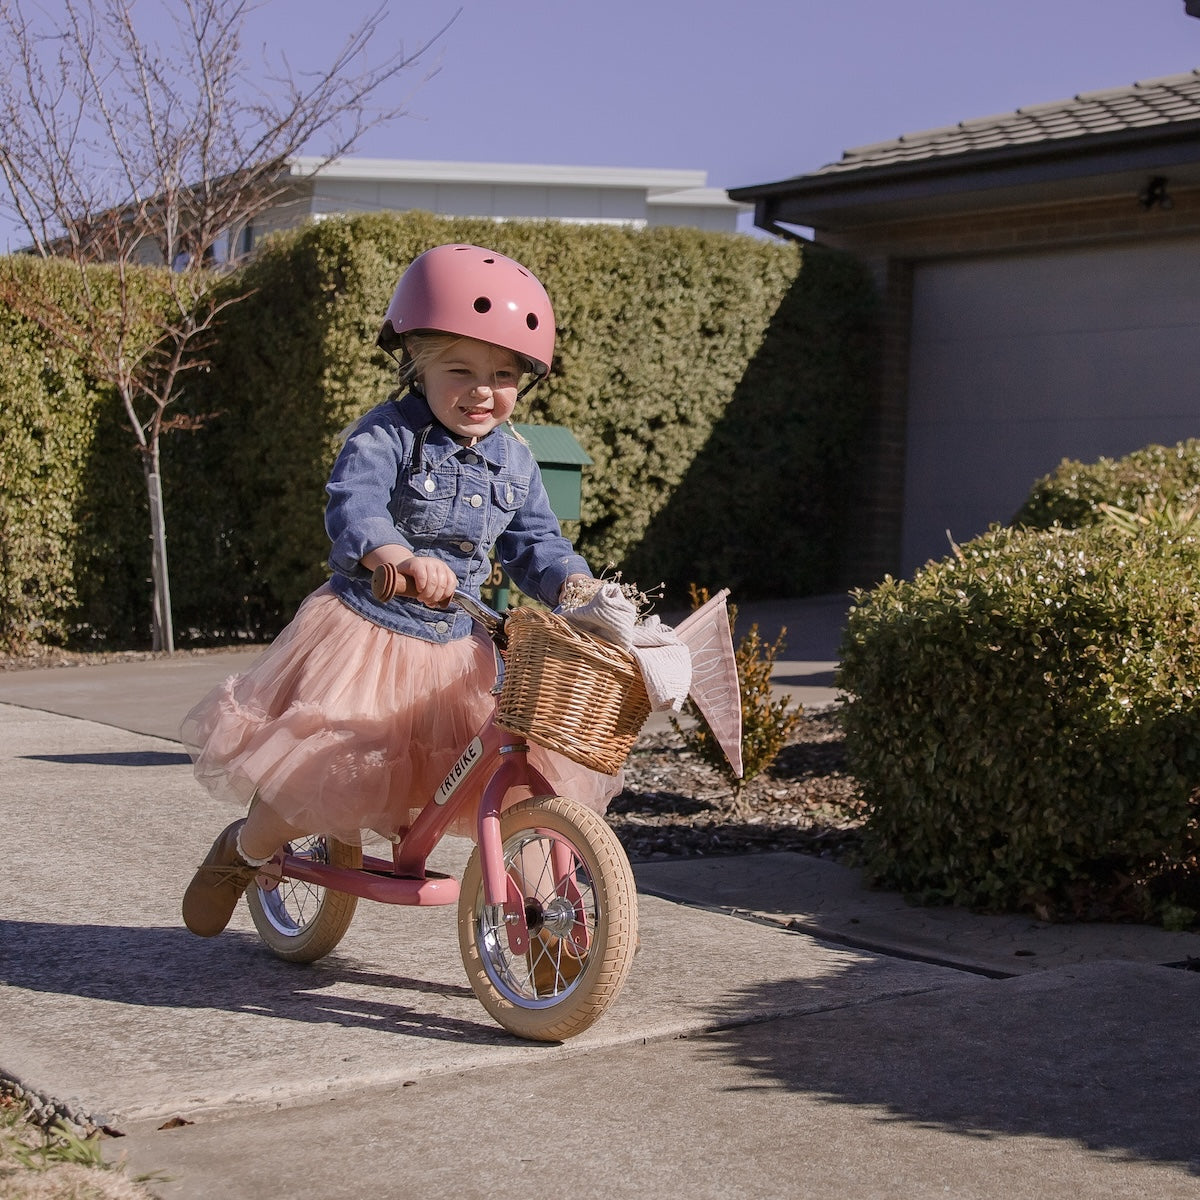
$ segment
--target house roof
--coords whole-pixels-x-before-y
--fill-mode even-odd
[[[822,168],[814,174],[824,175],[1018,146],[1024,146],[1122,131],[1140,130],[1185,121],[1200,120],[1200,69],[1188,73],[1137,83],[1130,87],[1083,93],[1070,99],[1023,107],[1011,113],[962,121],[956,125],[908,134],[892,140],[847,150],[840,161]]]
[[[770,229],[777,222],[840,230],[872,221],[1103,194],[1135,193],[1148,174],[1165,174],[1175,183],[1200,183],[1200,70],[1121,88],[1083,93],[1070,99],[1020,108],[1012,113],[963,121],[955,125],[905,135],[892,140],[847,150],[840,160],[809,174],[766,184],[729,190],[732,199],[756,203],[756,223]]]

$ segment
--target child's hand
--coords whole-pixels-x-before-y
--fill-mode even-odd
[[[412,580],[416,597],[429,607],[443,607],[450,601],[459,582],[456,575],[447,564],[436,558],[423,556],[412,556],[397,564],[397,569]]]
[[[386,595],[381,595],[378,589],[378,578],[373,579],[373,589],[378,599],[389,599],[397,593],[415,597],[431,607],[445,607],[459,583],[452,569],[439,559],[413,554],[405,547],[388,545],[373,550],[362,558],[363,566],[378,576],[379,569],[387,565],[400,575],[406,577],[407,582],[394,580]]]
[[[561,602],[569,587],[574,583],[589,584],[593,582],[593,576],[576,573],[568,576],[564,582],[559,595],[559,601]]]

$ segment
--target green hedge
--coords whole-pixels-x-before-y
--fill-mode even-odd
[[[566,425],[595,462],[584,471],[580,549],[598,570],[613,565],[640,582],[663,582],[679,601],[692,581],[736,588],[740,596],[814,593],[832,585],[847,493],[846,479],[869,394],[874,348],[874,295],[860,268],[839,255],[802,259],[796,246],[684,229],[631,230],[528,222],[508,224],[389,214],[322,222],[272,241],[246,272],[255,294],[236,308],[223,331],[203,404],[225,414],[211,429],[238,520],[221,535],[263,615],[287,614],[324,573],[323,486],[343,428],[391,389],[395,366],[373,343],[394,283],[410,260],[430,245],[457,240],[486,244],[531,266],[554,299],[559,330],[554,375],[528,396],[516,419]]]
[[[1200,817],[1194,797],[1200,784],[1200,544],[1190,536],[1150,529],[1135,538],[1106,525],[1074,530],[993,530],[906,581],[889,580],[856,600],[841,649],[840,685],[850,694],[843,714],[850,764],[867,801],[864,860],[870,879],[929,901],[998,910],[1028,909],[1044,917],[1145,916],[1180,899],[1167,884],[1178,877],[1196,878]]]
[[[373,342],[398,274],[422,250],[447,240],[483,243],[526,263],[542,278],[553,298],[560,331],[554,376],[530,395],[516,419],[567,425],[595,461],[584,473],[579,548],[599,570],[611,563],[647,586],[663,579],[678,603],[691,583],[733,587],[740,598],[817,592],[834,586],[858,432],[869,401],[875,340],[875,296],[863,271],[848,258],[748,237],[670,228],[643,230],[537,222],[493,223],[410,213],[327,220],[269,240],[249,266],[224,282],[225,296],[251,293],[226,311],[207,371],[191,378],[180,409],[207,418],[199,432],[163,438],[163,476],[176,636],[179,643],[273,634],[325,572],[324,484],[344,427],[391,390],[395,367]],[[4,377],[6,420],[14,429],[61,420],[47,436],[65,440],[60,452],[42,451],[35,435],[19,456],[5,448],[0,520],[27,532],[6,541],[0,637],[143,644],[148,630],[149,564],[145,503],[137,457],[111,395],[89,379],[87,365],[56,361],[61,381],[44,372],[45,339],[9,316],[5,328],[15,352]],[[30,287],[56,269],[29,261]],[[26,526],[30,509],[47,505],[39,532]]]
[[[97,638],[134,645],[148,637],[149,521],[140,464],[119,400],[111,388],[97,384],[86,364],[77,360],[55,338],[21,315],[12,304],[0,304],[0,340],[6,348],[0,361],[0,648],[18,649],[30,642],[85,644]],[[69,306],[78,280],[70,265],[16,257],[0,259],[3,281]],[[111,272],[92,270],[90,283],[100,296],[115,284]],[[130,285],[154,293],[154,272],[136,274]]]
[[[1190,439],[1171,446],[1152,444],[1119,459],[1103,457],[1092,463],[1064,459],[1056,470],[1035,483],[1027,499],[1012,520],[1015,525],[1033,528],[1047,528],[1056,523],[1069,527],[1093,524],[1102,518],[1097,505],[1103,502],[1134,512],[1143,503],[1190,505],[1200,500],[1200,440]]]

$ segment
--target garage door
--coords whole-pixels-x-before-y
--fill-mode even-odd
[[[1025,499],[1034,481],[1054,469],[1064,456],[1089,462],[1100,456],[1120,456],[1151,442],[1169,443],[1200,435],[1200,240],[925,264],[915,270],[902,560],[905,573],[948,553],[947,531],[957,543],[982,533],[991,522],[1007,522]]]

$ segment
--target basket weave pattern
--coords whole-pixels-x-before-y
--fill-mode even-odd
[[[505,673],[495,724],[606,775],[619,772],[651,709],[640,671],[631,655],[574,627],[560,616],[527,606],[509,612],[505,628],[508,644]]]

